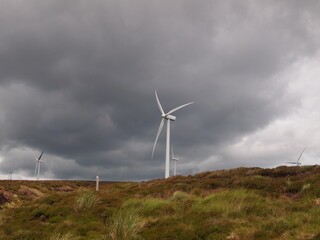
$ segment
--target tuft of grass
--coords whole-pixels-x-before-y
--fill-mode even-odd
[[[98,202],[98,198],[95,194],[94,192],[86,190],[87,191],[84,191],[77,197],[74,205],[74,209],[76,213],[83,212],[94,207]]]
[[[78,239],[77,236],[73,235],[75,234],[69,233],[62,234],[60,233],[56,233],[52,235],[49,239],[50,240],[76,240]]]
[[[110,222],[109,231],[109,235],[110,239],[115,240],[135,240],[140,239],[142,238],[138,235],[145,223],[145,220],[139,216],[135,210],[129,210],[121,209],[120,211],[113,216]]]
[[[179,191],[176,191],[176,193],[175,191],[170,199],[172,201],[186,201],[191,199],[191,195],[187,193]]]

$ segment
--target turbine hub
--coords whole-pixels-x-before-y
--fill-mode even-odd
[[[164,118],[168,120],[175,121],[176,120],[176,116],[170,115],[165,115]]]

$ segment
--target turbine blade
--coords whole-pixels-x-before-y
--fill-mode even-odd
[[[297,161],[297,163],[298,163],[302,155],[306,149],[307,148],[304,148],[299,157]]]
[[[163,117],[160,123],[156,137],[153,148],[152,153],[151,159],[153,159],[154,152],[156,144],[157,144],[157,141],[158,139],[164,124],[164,119]]]
[[[186,104],[185,104],[175,108],[169,111],[166,115],[168,115],[182,108],[194,103],[195,102],[191,102]]]
[[[293,164],[297,164],[297,162],[287,162],[285,163]]]
[[[160,112],[164,115],[165,114],[160,102],[159,98],[158,97],[157,92],[155,89],[155,94],[157,102]]]
[[[42,152],[38,158],[38,160],[40,160],[44,152],[43,150]]]

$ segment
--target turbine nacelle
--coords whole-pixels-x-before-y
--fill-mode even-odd
[[[163,115],[165,114],[161,115],[163,118],[168,120],[175,121],[176,120],[176,116],[170,115]]]

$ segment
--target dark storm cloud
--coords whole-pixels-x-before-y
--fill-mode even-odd
[[[76,178],[89,178],[97,169],[87,170],[91,165],[102,169],[112,179],[142,179],[162,176],[163,135],[159,142],[154,161],[149,159],[160,116],[154,98],[154,89],[158,90],[160,99],[166,111],[180,104],[190,101],[195,101],[194,105],[177,112],[177,121],[174,125],[172,140],[177,150],[187,156],[189,161],[203,159],[209,156],[224,144],[263,127],[276,118],[286,114],[295,100],[286,95],[287,83],[276,76],[297,59],[312,55],[318,48],[318,39],[314,36],[319,23],[318,15],[319,3],[307,0],[304,5],[297,1],[254,2],[250,1],[173,1],[76,1],[56,1],[2,1],[0,9],[0,111],[1,129],[6,129],[0,138],[1,144],[5,149],[26,147],[40,151],[44,148],[49,155],[60,159],[51,169],[53,176],[64,178],[71,176],[67,169],[67,164],[74,160],[77,166],[71,175]],[[12,165],[21,161],[9,156],[1,164]],[[59,167],[64,166],[64,171],[58,171]]]

